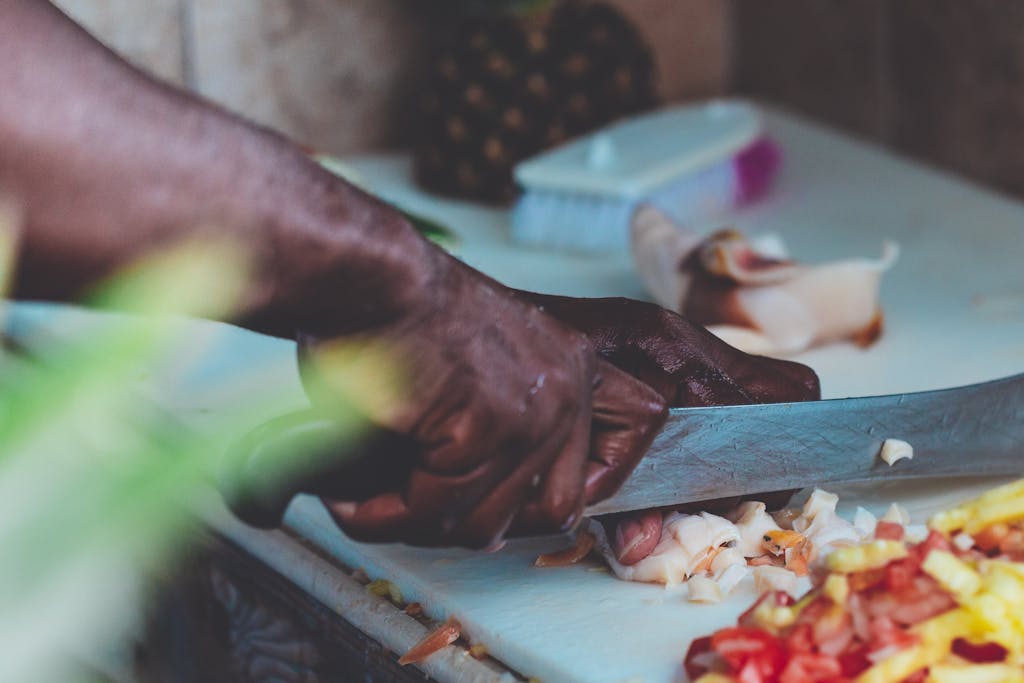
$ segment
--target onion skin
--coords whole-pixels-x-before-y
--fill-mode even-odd
[[[534,564],[538,567],[563,567],[575,564],[583,560],[595,546],[596,540],[592,533],[582,531],[577,538],[575,545],[563,550],[538,556]]]
[[[458,640],[461,634],[461,624],[453,618],[449,618],[446,622],[440,625],[429,633],[398,660],[399,665],[403,666],[420,662]]]

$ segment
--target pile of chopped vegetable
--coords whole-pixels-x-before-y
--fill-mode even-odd
[[[834,550],[811,570],[814,588],[798,601],[782,590],[766,593],[732,626],[693,642],[683,662],[689,678],[700,683],[808,683],[829,682],[882,683],[918,682],[941,683],[1024,683],[1024,479],[991,491],[972,502],[932,517],[925,540],[908,542],[903,524],[880,520],[870,540]]]

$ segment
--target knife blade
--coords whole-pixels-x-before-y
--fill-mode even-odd
[[[1024,472],[1024,374],[982,383],[935,391],[793,403],[673,409],[644,459],[615,495],[586,509],[589,516],[840,482],[927,477],[1013,475]],[[914,446],[914,458],[889,465],[878,456],[884,440],[899,438]]]

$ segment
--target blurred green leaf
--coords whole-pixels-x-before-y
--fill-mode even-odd
[[[28,680],[36,667],[57,663],[65,646],[87,644],[117,631],[118,623],[102,625],[105,615],[116,621],[118,613],[106,604],[124,579],[110,568],[126,567],[138,573],[171,561],[193,522],[191,508],[222,472],[218,466],[226,435],[241,436],[274,409],[276,396],[251,391],[201,430],[186,427],[139,393],[139,376],[157,374],[190,339],[191,329],[182,316],[222,317],[237,304],[247,277],[245,257],[231,245],[195,243],[153,256],[96,290],[94,304],[145,314],[112,316],[98,329],[75,339],[32,348],[33,358],[7,356],[0,360],[0,549],[0,680]],[[363,430],[368,409],[358,404],[378,375],[389,376],[382,354],[358,354],[360,362],[346,365],[343,358],[331,364],[332,384],[346,388],[330,406],[337,425],[331,438],[356,438]],[[280,452],[266,464],[275,475],[320,466],[304,453]],[[310,442],[310,453],[330,453]]]

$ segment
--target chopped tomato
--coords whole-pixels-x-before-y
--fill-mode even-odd
[[[927,679],[928,673],[928,669],[922,669],[909,676],[900,683],[924,683]]]
[[[839,661],[834,657],[811,654],[799,654],[792,656],[779,677],[779,683],[815,683],[824,682],[831,683],[841,676],[842,672]]]
[[[987,552],[996,550],[1009,534],[1010,530],[1009,524],[1001,523],[996,523],[989,526],[980,532],[973,535],[973,539],[977,547]]]
[[[1009,652],[1002,645],[993,642],[987,643],[973,643],[962,638],[958,638],[953,643],[951,648],[953,653],[961,657],[974,663],[993,663],[1004,662]]]
[[[869,650],[868,646],[862,645],[858,647],[850,649],[838,657],[842,675],[846,677],[855,677],[870,667],[872,663],[867,657]]]
[[[712,636],[706,636],[694,640],[691,644],[684,658],[684,668],[689,680],[695,680],[709,671],[709,667],[700,661],[702,655],[712,652]]]
[[[903,541],[905,532],[904,527],[898,523],[886,521],[879,521],[876,526],[875,533],[875,539],[884,540]]]
[[[778,639],[765,631],[753,628],[736,627],[720,630],[712,636],[712,647],[738,675],[740,681],[760,682],[767,683],[776,680],[785,664],[786,656],[783,646]]]
[[[803,653],[813,653],[815,648],[813,629],[811,623],[802,623],[795,626],[786,638],[786,649],[791,655]]]
[[[879,568],[864,571],[856,572],[849,575],[849,580],[850,590],[854,592],[862,592],[881,584],[885,579],[885,568]]]
[[[917,638],[898,626],[895,621],[887,616],[880,616],[873,619],[870,624],[871,638],[869,642],[869,651],[881,650],[892,646],[901,647],[906,647],[915,643]]]
[[[886,589],[895,592],[903,590],[907,588],[911,585],[914,578],[920,571],[920,566],[916,561],[905,559],[890,562],[884,569],[884,580]]]
[[[932,550],[940,550],[948,552],[954,551],[952,545],[944,535],[933,529],[924,541],[909,548],[909,556],[917,560],[922,564]]]

